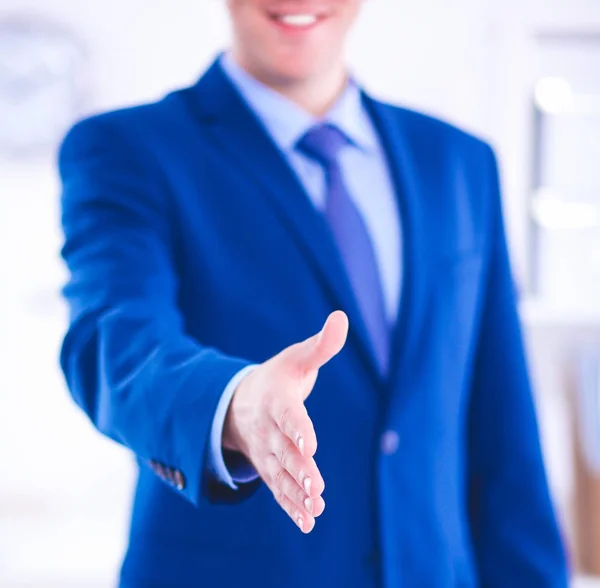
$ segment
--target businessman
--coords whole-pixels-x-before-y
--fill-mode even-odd
[[[362,0],[227,0],[235,40],[193,87],[173,92],[159,102],[95,116],[75,125],[59,151],[65,243],[63,253],[71,275],[64,292],[71,309],[60,362],[73,397],[101,432],[136,454],[139,470],[128,549],[119,578],[124,588],[168,587],[357,588],[455,587],[550,588],[567,586],[565,561],[544,473],[503,228],[497,166],[487,144],[439,120],[374,100],[350,77],[343,61],[343,44]]]

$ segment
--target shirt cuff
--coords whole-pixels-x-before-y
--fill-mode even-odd
[[[257,365],[250,365],[236,373],[227,385],[221,397],[215,413],[211,430],[210,447],[210,460],[208,467],[219,480],[234,490],[239,489],[236,483],[248,483],[259,477],[255,470],[241,455],[231,451],[225,450],[227,458],[228,467],[222,445],[222,435],[227,412],[234,393],[241,380],[249,373],[258,367]]]

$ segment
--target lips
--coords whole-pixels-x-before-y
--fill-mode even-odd
[[[281,10],[268,12],[270,19],[281,27],[289,31],[296,30],[300,31],[310,29],[326,18],[327,15],[322,11],[317,13],[314,9],[312,11],[300,12],[302,11],[293,12],[289,10]]]

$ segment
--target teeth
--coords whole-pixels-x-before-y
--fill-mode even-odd
[[[279,17],[282,22],[288,25],[296,27],[302,27],[309,26],[313,24],[317,21],[317,17],[315,15],[303,14],[296,14],[294,15],[287,15]]]

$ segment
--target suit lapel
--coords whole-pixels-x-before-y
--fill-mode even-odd
[[[397,109],[374,100],[363,93],[363,101],[377,129],[385,151],[393,180],[401,225],[402,237],[402,286],[399,306],[398,319],[392,333],[390,345],[391,360],[388,382],[391,391],[394,388],[408,354],[406,348],[409,342],[417,293],[417,286],[420,282],[420,269],[417,260],[420,248],[418,241],[420,237],[416,229],[418,213],[418,189],[415,183],[414,166],[407,143],[407,136],[401,126],[400,116]]]
[[[190,105],[202,119],[203,128],[232,162],[232,168],[236,173],[241,170],[260,186],[280,219],[286,226],[292,238],[303,252],[325,289],[333,307],[344,310],[350,318],[350,336],[355,339],[373,375],[380,377],[368,334],[330,230],[323,217],[314,207],[292,168],[257,118],[223,73],[219,64],[215,63],[192,90]]]

